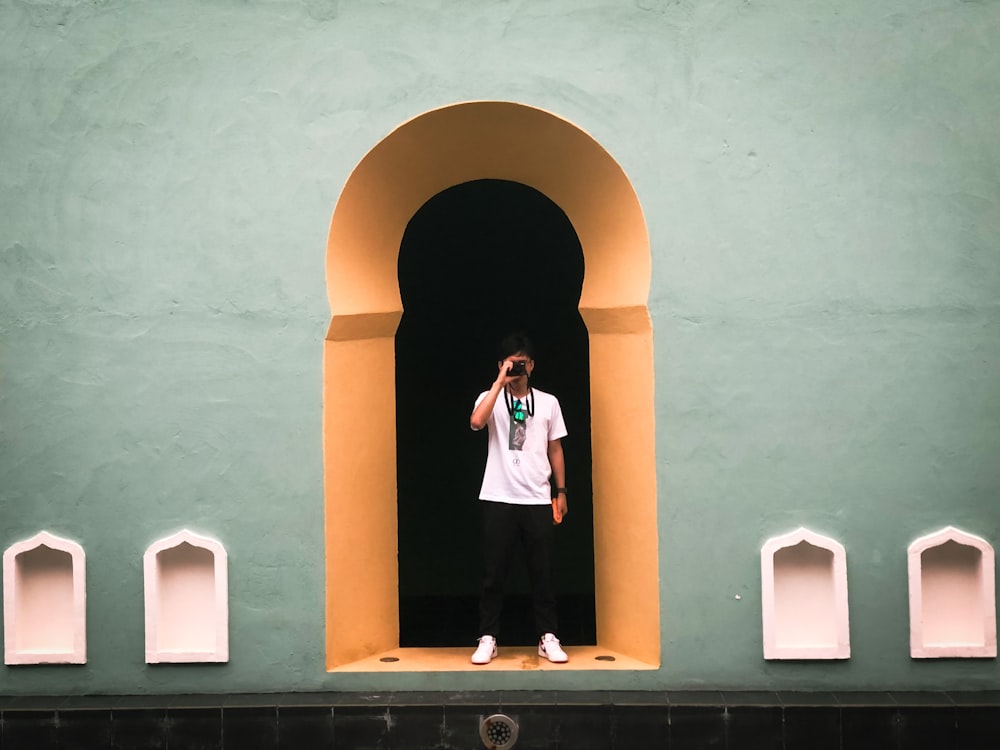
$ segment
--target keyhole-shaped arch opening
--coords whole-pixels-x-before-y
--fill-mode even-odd
[[[586,326],[589,346],[595,597],[597,645],[576,654],[598,668],[649,669],[660,661],[660,620],[652,332],[647,300],[651,263],[649,240],[638,196],[621,166],[594,138],[574,124],[543,110],[515,102],[465,102],[426,112],[402,124],[374,146],[354,168],[336,204],[327,244],[327,289],[332,317],[324,344],[322,446],[324,460],[327,669],[369,671],[471,668],[467,655],[456,649],[400,648],[396,450],[395,336],[403,314],[398,275],[400,244],[409,221],[428,200],[451,187],[482,179],[506,180],[535,188],[563,210],[578,236],[586,264],[578,311]],[[591,658],[617,654],[614,663]]]
[[[497,341],[513,330],[527,331],[538,347],[533,385],[559,396],[570,433],[563,441],[572,492],[570,518],[557,532],[556,576],[563,641],[571,645],[596,643],[594,612],[593,520],[591,478],[588,333],[578,310],[584,270],[581,244],[565,212],[538,190],[514,181],[483,179],[456,185],[435,195],[414,214],[404,233],[399,256],[399,283],[403,314],[395,338],[400,646],[463,646],[476,634],[480,563],[480,510],[477,498],[485,459],[485,435],[471,432],[467,423],[475,397],[489,386],[495,374]],[[502,626],[505,644],[532,644],[536,638],[529,604],[530,584],[520,557],[514,556]]]

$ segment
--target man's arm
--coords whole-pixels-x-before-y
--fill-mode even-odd
[[[470,418],[470,428],[477,431],[484,428],[488,422],[496,401],[506,384],[515,379],[506,375],[512,365],[511,361],[505,360],[500,363],[498,375],[487,394],[475,407]]]
[[[556,439],[548,442],[547,452],[552,474],[557,490],[557,495],[553,502],[553,518],[556,523],[561,523],[562,519],[568,512],[568,506],[565,481],[565,466],[563,450],[561,444],[561,439]]]

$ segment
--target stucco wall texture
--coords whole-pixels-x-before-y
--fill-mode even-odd
[[[953,689],[1000,685],[996,660],[910,660],[905,546],[948,523],[1000,545],[1000,44],[1000,3],[945,0],[639,2],[281,1],[0,0],[0,547],[44,529],[79,542],[87,552],[88,663],[84,666],[0,667],[0,690],[7,694],[534,688]],[[324,670],[321,408],[322,344],[330,314],[324,283],[326,236],[335,202],[354,165],[395,126],[429,109],[467,100],[514,101],[546,109],[588,131],[623,165],[645,210],[652,250],[649,306],[654,328],[662,668],[641,673],[327,674]],[[836,664],[762,661],[759,550],[766,539],[803,525],[842,542],[848,553],[852,658]],[[221,540],[230,559],[230,663],[146,666],[143,661],[142,552],[152,542],[185,526]]]

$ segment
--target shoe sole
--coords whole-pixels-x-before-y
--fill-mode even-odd
[[[568,662],[568,656],[563,659],[555,659],[549,656],[543,649],[539,648],[538,651],[539,656],[545,658],[552,663],[559,663],[559,664]]]
[[[471,662],[476,665],[485,665],[490,663],[496,657],[498,653],[495,648],[490,657],[485,661],[478,661],[474,658],[471,659]]]

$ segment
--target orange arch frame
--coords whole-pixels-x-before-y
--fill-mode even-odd
[[[583,248],[586,270],[579,307],[590,341],[596,610],[598,645],[656,667],[660,662],[660,640],[653,386],[652,329],[646,303],[650,278],[649,240],[639,201],[622,168],[592,137],[571,123],[542,110],[510,102],[467,102],[429,111],[397,127],[362,159],[347,181],[333,213],[327,248],[326,279],[332,318],[324,346],[323,395],[326,579],[326,668],[334,669],[399,646],[397,548],[394,336],[402,313],[396,261],[407,222],[428,199],[454,185],[485,178],[515,181],[537,189],[561,207],[574,226]],[[361,402],[371,411],[346,434],[337,417]]]

